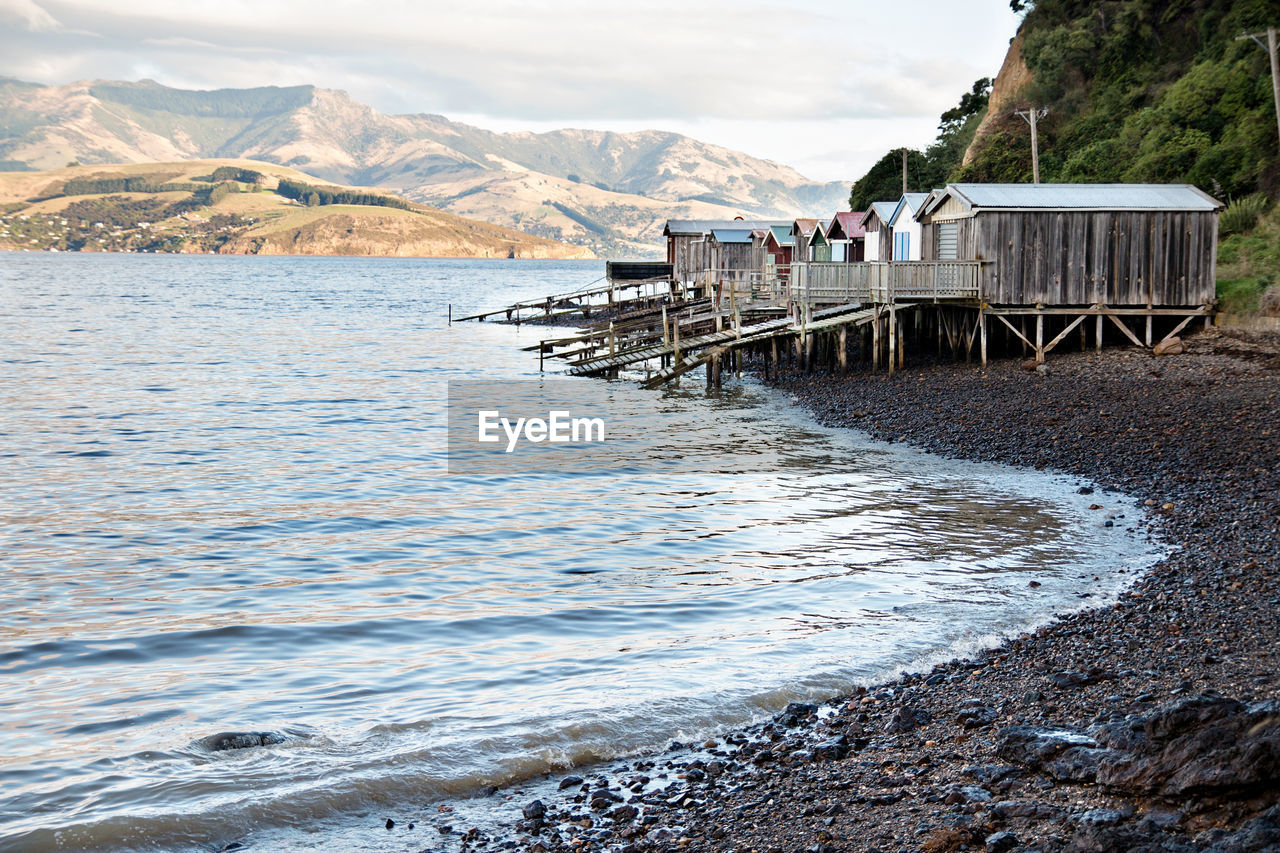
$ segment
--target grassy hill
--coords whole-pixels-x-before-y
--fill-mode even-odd
[[[15,250],[189,252],[457,257],[576,258],[592,256],[589,250],[457,216],[411,202],[381,190],[343,187],[282,166],[246,160],[204,160],[184,162],[72,167],[42,172],[0,172],[0,248]]]

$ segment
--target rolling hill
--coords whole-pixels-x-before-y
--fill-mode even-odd
[[[591,258],[591,250],[472,220],[404,200],[384,191],[343,187],[286,167],[246,160],[199,160],[103,167],[81,166],[38,172],[0,172],[0,249],[18,250],[190,252],[501,258]]]
[[[605,255],[653,254],[666,218],[751,216],[776,219],[843,209],[848,190],[846,183],[814,183],[787,167],[676,134],[657,131],[623,133],[564,129],[547,133],[495,133],[434,115],[385,115],[339,91],[308,86],[192,91],[168,88],[149,81],[130,83],[100,81],[48,86],[3,79],[0,94],[0,167],[50,169],[75,161],[86,165],[208,158],[246,158],[292,167],[333,182],[381,187],[464,216],[477,217],[539,236],[586,245]]]

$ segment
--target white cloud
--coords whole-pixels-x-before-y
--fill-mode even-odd
[[[816,176],[848,178],[831,142],[833,130],[919,128],[919,135],[893,144],[925,145],[932,137],[939,113],[955,104],[976,77],[995,75],[1017,22],[1006,0],[901,0],[895,4],[841,3],[813,0],[542,0],[501,0],[465,5],[452,0],[385,0],[374,7],[349,0],[246,0],[177,4],[167,0],[41,0],[0,0],[0,6],[31,23],[27,34],[0,33],[0,74],[57,83],[90,78],[136,78],[139,70],[167,85],[209,88],[310,83],[343,90],[385,112],[467,113],[491,122],[612,126],[707,127],[725,131],[716,142],[798,166],[811,162]],[[787,151],[764,141],[787,139]]]
[[[0,0],[0,18],[15,19],[23,23],[29,31],[41,32],[55,30],[61,26],[57,20],[33,0]]]

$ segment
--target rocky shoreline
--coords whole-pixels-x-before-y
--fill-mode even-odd
[[[884,375],[786,374],[778,384],[822,421],[953,456],[1060,470],[1145,499],[1151,525],[1179,548],[1110,607],[1075,614],[969,660],[958,660],[817,706],[794,705],[769,723],[702,744],[674,746],[669,756],[615,764],[586,778],[566,776],[556,797],[510,803],[516,834],[502,839],[475,832],[461,838],[462,849],[664,851],[1029,850],[1054,851],[1280,850],[1280,461],[1280,340],[1211,330],[1188,340],[1188,353],[1158,360],[1137,349],[1059,356],[1044,373],[1025,372],[1015,359],[981,368],[942,363]]]

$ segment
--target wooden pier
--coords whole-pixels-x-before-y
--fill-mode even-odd
[[[719,384],[725,368],[739,374],[744,356],[756,359],[766,375],[785,360],[804,370],[823,365],[846,372],[852,358],[891,375],[905,365],[907,349],[986,364],[993,340],[1005,354],[1021,352],[1039,362],[1077,331],[1083,348],[1088,342],[1100,348],[1108,329],[1118,330],[1124,340],[1147,348],[1181,331],[1196,318],[1208,320],[1212,307],[1164,308],[1111,307],[1101,304],[1074,306],[992,306],[981,297],[991,265],[980,261],[924,261],[796,264],[772,270],[769,276],[705,272],[694,286],[670,292],[570,334],[549,338],[525,349],[562,362],[569,375],[615,377],[623,371],[644,371],[643,385],[656,387],[705,366],[709,385]],[[1144,321],[1146,330],[1130,328],[1132,320]],[[1153,322],[1161,322],[1160,337],[1153,335]]]
[[[564,362],[569,375],[616,377],[624,370],[645,370],[644,385],[654,388],[705,365],[709,383],[718,385],[725,367],[739,373],[744,355],[760,358],[766,374],[785,358],[810,368],[819,360],[829,360],[834,368],[848,370],[851,340],[876,369],[883,363],[891,373],[903,365],[904,315],[926,307],[976,310],[981,263],[956,261],[902,264],[842,263],[800,264],[760,271],[704,271],[692,285],[635,308],[633,299],[619,305],[629,309],[569,335],[553,336],[525,349]],[[959,349],[960,333],[947,331],[953,351]],[[949,317],[942,320],[949,331],[954,326]]]

